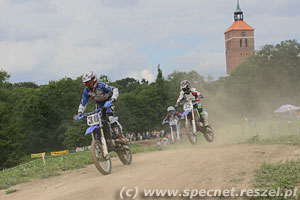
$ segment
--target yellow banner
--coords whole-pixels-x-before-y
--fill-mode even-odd
[[[44,153],[32,154],[31,153],[31,158],[38,158],[46,156],[45,155],[45,151]]]
[[[65,154],[69,154],[69,151],[67,150],[63,150],[65,151],[51,152],[51,156],[55,156]]]

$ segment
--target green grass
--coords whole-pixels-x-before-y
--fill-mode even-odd
[[[67,155],[67,156],[54,157],[50,157],[46,158],[46,166],[44,166],[41,159],[32,163],[27,164],[8,171],[6,171],[0,174],[0,189],[6,189],[14,185],[25,182],[28,182],[34,179],[41,178],[45,178],[59,175],[61,171],[76,169],[85,167],[87,165],[92,163],[92,161],[89,152],[82,152],[80,153]]]
[[[46,166],[44,166],[42,160],[40,159],[36,161],[16,168],[11,170],[0,173],[0,190],[5,189],[18,184],[31,181],[35,179],[40,179],[60,175],[62,171],[64,171],[76,169],[83,168],[90,164],[94,164],[91,158],[90,151],[86,152],[80,152],[78,153],[55,157],[46,157]],[[155,146],[151,147],[144,147],[138,144],[131,144],[131,150],[133,154],[143,152],[147,152],[156,150]],[[112,158],[118,155],[112,151],[111,156]]]
[[[243,122],[236,124],[227,124],[219,126],[213,126],[214,131],[216,136],[214,144],[227,144],[227,145],[231,144],[252,143],[256,143],[255,139],[260,140],[281,136],[292,135],[300,135],[300,120],[295,120],[288,123],[288,121],[265,120],[258,121],[258,119],[254,125],[250,119],[248,123]]]
[[[295,188],[300,186],[300,160],[292,160],[290,161],[274,163],[264,163],[256,173],[255,182],[254,187],[259,189],[276,190],[281,187],[280,193],[284,194],[285,190],[294,190]],[[288,124],[286,120],[280,123],[273,121],[267,121],[259,122],[256,127],[246,127],[245,130],[249,132],[252,128],[252,136],[248,137],[245,143],[254,144],[267,145],[271,144],[292,145],[296,146],[300,146],[300,132],[299,134],[300,120],[294,121]],[[256,199],[295,199],[295,197],[290,197],[284,198],[284,196],[280,196],[276,197],[260,197]],[[297,191],[297,198],[300,198],[300,188],[298,193]]]
[[[300,127],[300,120],[291,121],[289,124],[288,121],[264,120],[266,121],[257,121],[256,125],[249,123],[244,126],[238,125],[233,125],[221,127],[215,131],[218,137],[223,136],[227,142],[235,143],[242,143],[264,145],[275,144],[300,146],[300,135],[299,131]],[[294,190],[295,187],[299,187],[297,195],[297,198],[300,199],[300,160],[295,160],[293,161],[275,163],[265,163],[256,171],[255,180],[253,187],[259,189],[275,190],[279,187],[281,188],[280,193],[284,193],[285,190]],[[295,199],[295,197],[290,197],[284,198],[284,196],[277,197],[258,197],[255,199]],[[238,179],[234,179],[230,182],[238,182]],[[266,152],[259,152],[263,154]]]
[[[136,144],[131,144],[130,146],[132,154],[146,152],[154,151],[156,150],[156,146],[154,145],[155,146],[145,147],[140,146],[142,145]]]
[[[274,164],[264,163],[261,167],[257,172],[254,187],[261,189],[270,189],[268,190],[274,189],[281,188],[281,192],[285,191],[286,189],[290,190],[294,190],[295,187],[299,187],[300,181],[300,160],[295,160],[297,161],[288,161],[284,163],[282,162],[276,163]],[[283,197],[261,197],[257,199],[283,199]],[[298,189],[297,196],[299,199],[300,195],[300,189]],[[295,197],[288,197],[290,198],[285,198],[288,199],[295,199]]]
[[[6,193],[7,194],[9,194],[19,191],[15,189],[9,189],[11,190],[7,190]]]
[[[288,121],[283,121],[279,122],[274,120],[268,120],[264,121],[256,122],[256,126],[252,126],[251,123],[247,124],[243,129],[241,127],[235,126],[230,127],[230,130],[234,130],[231,132],[239,132],[244,138],[239,142],[241,143],[260,144],[264,145],[265,144],[276,144],[291,145],[300,146],[300,120],[291,121],[289,124]]]
[[[257,144],[263,144],[261,145],[270,144],[278,144],[289,145],[300,146],[300,135],[299,131],[300,127],[300,122],[299,120],[297,121],[293,121],[289,124],[285,121],[284,121],[279,124],[275,121],[264,121],[259,124],[255,131],[256,135],[252,136],[247,139],[246,143]]]
[[[268,138],[261,138],[258,136],[254,136],[248,139],[247,142],[247,143],[254,144],[260,144],[264,145],[269,144],[280,144],[287,145],[300,146],[300,135],[277,135],[279,136],[275,136]]]

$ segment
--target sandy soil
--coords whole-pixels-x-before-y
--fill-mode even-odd
[[[245,189],[253,187],[255,170],[259,168],[264,161],[271,162],[276,162],[281,160],[292,159],[298,156],[300,152],[296,147],[276,145],[250,145],[246,144],[232,145],[224,145],[214,146],[210,144],[203,145],[199,144],[195,146],[188,145],[187,147],[162,151],[137,154],[133,155],[133,163],[129,166],[125,166],[116,158],[112,160],[113,167],[110,175],[104,176],[98,172],[94,165],[91,165],[86,168],[77,170],[69,171],[59,176],[34,181],[30,183],[21,184],[10,188],[19,190],[11,194],[5,194],[5,191],[0,190],[0,200],[103,200],[120,199],[120,192],[122,188],[131,189],[138,188],[139,192],[136,199],[152,199],[143,197],[142,194],[143,189],[177,189],[181,190],[188,189],[208,189],[212,188],[223,189],[230,189],[234,187],[237,189]]]

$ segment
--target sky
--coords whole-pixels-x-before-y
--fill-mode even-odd
[[[76,78],[88,71],[92,70],[98,74],[105,74],[113,81],[128,77],[153,81],[157,73],[157,67],[159,63],[165,77],[174,71],[187,71],[194,70],[205,76],[211,75],[215,78],[226,75],[224,32],[233,24],[233,14],[237,4],[236,0],[84,0],[0,0],[0,69],[6,71],[11,75],[10,82],[19,82],[30,81],[39,84],[46,84],[52,80],[57,80],[67,77]],[[255,29],[255,49],[259,50],[264,44],[276,44],[284,40],[295,39],[300,43],[300,0],[240,0],[240,6],[244,14],[244,21]]]

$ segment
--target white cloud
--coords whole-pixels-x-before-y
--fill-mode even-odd
[[[196,70],[198,72],[203,75],[217,75],[219,76],[225,73],[226,71],[220,68],[224,66],[224,62],[225,58],[223,53],[215,53],[201,52],[191,51],[189,53],[175,57],[174,56],[174,61],[173,65],[175,65],[182,70],[188,71],[192,70]]]
[[[53,42],[41,40],[37,40],[33,42],[0,42],[0,53],[1,67],[7,70],[12,73],[23,72],[27,72],[31,71],[37,73],[35,67],[41,64],[40,61],[46,62],[51,60],[51,56],[53,55],[54,46]]]
[[[143,78],[149,81],[149,82],[153,82],[155,79],[153,74],[150,69],[144,69],[141,71],[132,71],[131,74],[130,72],[128,76],[130,77],[138,80],[142,80]]]

